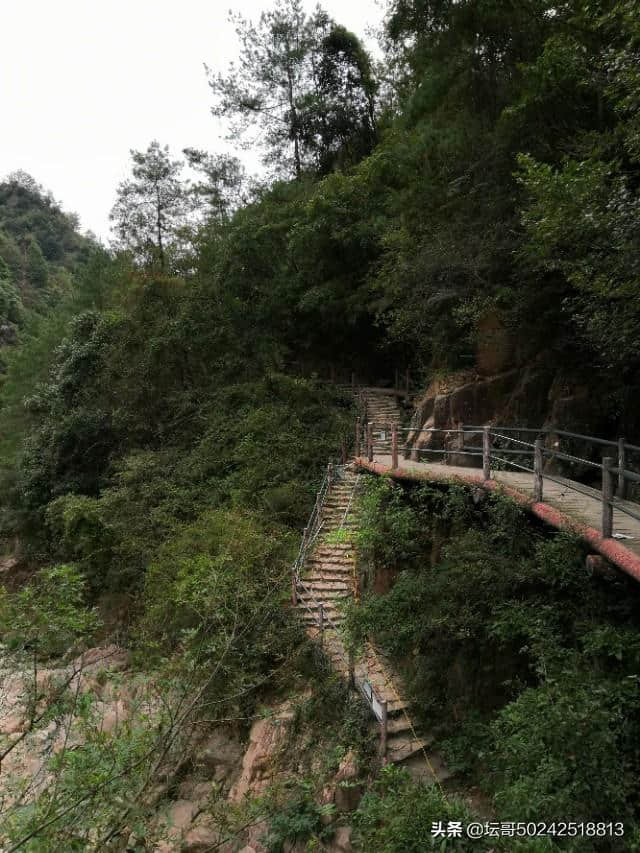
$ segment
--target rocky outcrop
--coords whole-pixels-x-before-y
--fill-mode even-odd
[[[115,645],[92,649],[63,666],[35,670],[25,661],[25,669],[13,670],[9,664],[16,663],[8,656],[0,654],[0,753],[6,752],[0,775],[0,798],[5,808],[12,804],[22,782],[31,781],[28,793],[22,797],[22,802],[34,799],[50,783],[49,759],[64,749],[70,749],[80,741],[70,718],[57,718],[44,725],[39,720],[53,697],[64,687],[73,695],[78,696],[91,691],[96,697],[93,709],[105,732],[112,733],[128,719],[135,700],[132,690],[122,687],[115,691],[105,675],[126,670],[129,664],[128,652]]]
[[[476,426],[495,423],[539,426],[543,424],[550,409],[550,393],[553,376],[546,368],[533,366],[522,368],[515,368],[493,376],[481,376],[472,371],[459,372],[433,381],[422,396],[416,402],[412,424],[413,430],[408,435],[406,456],[425,459],[426,454],[419,450],[447,450],[450,464],[469,464],[469,457],[454,452],[462,449],[463,434],[455,432],[464,425]],[[480,436],[464,436],[464,445],[480,446]],[[432,433],[420,430],[439,430]]]
[[[245,797],[259,795],[277,776],[278,757],[287,744],[290,727],[296,715],[288,702],[277,708],[272,716],[257,720],[251,727],[248,746],[242,761],[242,769],[239,779],[230,791],[229,798],[232,802],[241,802]]]
[[[341,762],[331,787],[332,797],[330,801],[334,803],[337,811],[342,812],[350,812],[356,810],[364,792],[364,785],[358,781],[360,774],[354,751],[350,750]]]

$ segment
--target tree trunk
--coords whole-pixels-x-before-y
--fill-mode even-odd
[[[288,89],[288,97],[290,109],[291,121],[291,133],[294,145],[294,164],[296,181],[301,179],[301,165],[299,141],[299,135],[298,118],[294,98],[292,70],[290,64],[287,69]]]
[[[165,268],[165,260],[163,244],[162,229],[162,209],[158,187],[156,187],[156,203],[157,221],[156,225],[157,229],[158,255],[160,265],[160,269],[164,274]]]

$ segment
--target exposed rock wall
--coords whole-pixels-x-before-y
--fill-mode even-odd
[[[589,394],[589,387],[564,376],[561,370],[535,364],[513,369],[491,376],[482,376],[472,371],[460,372],[433,380],[424,393],[416,400],[411,431],[408,435],[406,457],[425,459],[428,454],[417,452],[421,449],[449,451],[448,459],[451,464],[469,464],[475,460],[455,453],[462,446],[462,433],[454,432],[464,426],[494,424],[540,427],[553,425],[584,432],[586,426],[594,434],[603,434],[607,427]],[[465,446],[481,447],[481,435],[464,437]],[[434,428],[440,432],[420,431]],[[474,464],[481,465],[477,458]]]

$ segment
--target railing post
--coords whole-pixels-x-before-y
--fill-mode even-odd
[[[604,457],[602,461],[602,538],[611,538],[613,530],[613,508],[612,504],[613,494],[613,481],[611,469],[614,460],[610,457]]]
[[[327,471],[327,492],[331,489],[333,477],[333,464],[328,462]]]
[[[358,457],[360,456],[361,428],[361,422],[360,417],[356,417],[355,438],[355,456]]]
[[[541,438],[536,438],[534,444],[534,488],[533,493],[534,501],[541,502],[543,497],[543,454],[542,449],[543,443]]]
[[[490,458],[490,426],[483,426],[483,451],[482,455],[483,461],[483,478],[488,481],[491,477]]]
[[[388,713],[387,704],[387,700],[383,700],[380,702],[381,708],[380,735],[380,757],[381,755],[383,765],[386,764],[387,742]]]
[[[369,420],[367,423],[367,457],[369,462],[373,462],[373,443],[372,428],[372,424]]]
[[[398,461],[398,442],[397,425],[392,423],[391,430],[391,439],[392,461],[392,469],[397,469],[399,464]]]
[[[320,645],[322,649],[324,642],[324,607],[321,601],[318,606],[319,612],[319,623],[320,641]]]
[[[626,482],[624,474],[624,471],[626,467],[626,459],[625,438],[618,438],[618,476],[617,497],[623,500],[626,496]]]
[[[295,563],[292,569],[291,586],[292,604],[295,608],[298,604],[297,593],[297,578],[296,576],[297,566]]]
[[[345,465],[347,461],[347,455],[346,444],[344,440],[342,440],[341,445],[341,460],[343,465]]]

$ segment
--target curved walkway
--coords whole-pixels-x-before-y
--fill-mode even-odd
[[[600,492],[578,483],[580,491],[576,491],[571,481],[557,478],[558,482],[545,482],[545,501],[538,502],[533,499],[534,475],[526,472],[491,471],[491,479],[485,480],[480,469],[433,462],[420,462],[402,458],[397,469],[392,468],[392,456],[377,453],[373,463],[361,456],[355,460],[358,467],[379,474],[386,474],[398,479],[421,480],[441,482],[460,482],[490,490],[501,489],[539,518],[559,529],[569,530],[577,534],[600,554],[635,579],[640,581],[640,522],[614,509],[614,538],[603,538],[601,534],[602,502]],[[638,504],[624,501],[631,507],[638,513]]]

